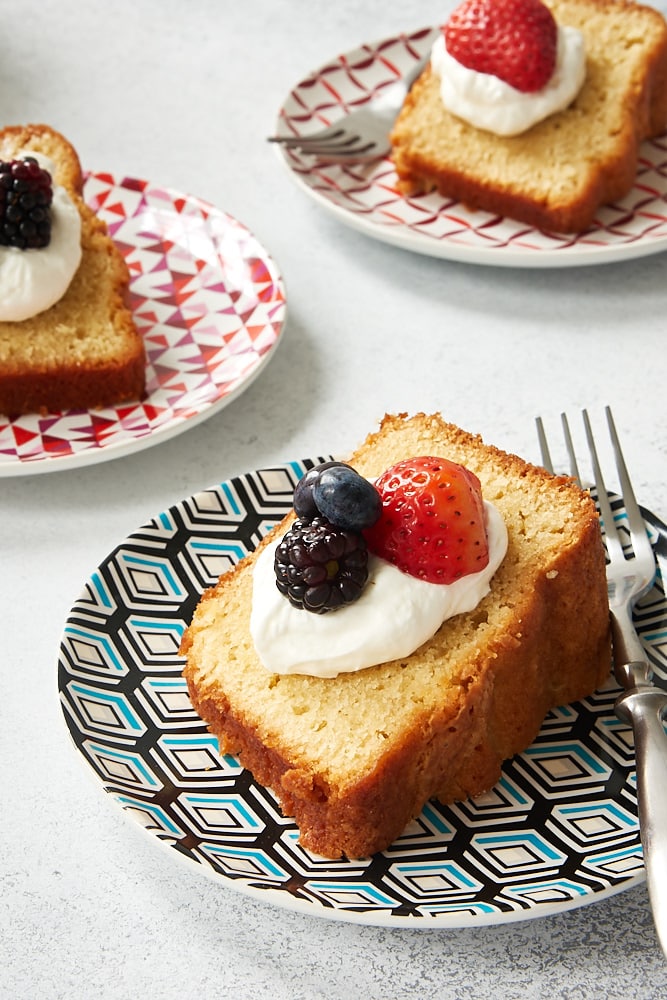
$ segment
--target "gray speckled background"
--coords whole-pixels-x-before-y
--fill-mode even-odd
[[[664,365],[666,254],[590,269],[526,271],[449,263],[390,248],[341,225],[299,192],[264,139],[290,86],[328,59],[361,43],[443,20],[452,1],[355,2],[168,0],[89,0],[30,0],[3,10],[0,105],[3,124],[45,120],[73,139],[86,168],[145,178],[202,197],[241,219],[264,243],[283,268],[290,314],[284,342],[259,379],[233,405],[181,437],[118,461],[50,475],[3,480],[0,489],[0,594],[4,608],[0,745],[0,996],[13,1000],[126,1000],[138,997],[185,1000],[212,996],[278,1000],[400,1000],[404,998],[626,1000],[667,997],[667,964],[657,946],[644,886],[554,917],[475,929],[420,932],[336,923],[275,908],[208,880],[139,833],[90,781],[70,744],[56,697],[56,657],[63,622],[85,579],[115,545],[139,525],[180,498],[245,470],[321,452],[346,452],[359,442],[385,411],[442,410],[446,417],[529,459],[538,458],[532,417],[612,402],[641,502],[667,516]]]

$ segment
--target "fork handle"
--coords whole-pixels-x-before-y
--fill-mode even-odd
[[[620,606],[614,608],[610,615],[613,643],[615,670],[618,681],[626,687],[631,686],[623,676],[619,676],[619,663],[623,671],[625,665],[633,663],[642,663],[645,659],[645,651],[638,636],[632,617],[632,606],[624,601]]]
[[[639,679],[650,672],[647,663],[641,661],[627,664],[623,668],[629,677],[637,678],[638,683],[620,695],[616,703],[616,711],[621,719],[632,724],[634,735],[636,762],[639,821],[648,889],[657,935],[663,951],[667,958],[667,794],[667,736],[663,719],[667,712],[667,692]]]

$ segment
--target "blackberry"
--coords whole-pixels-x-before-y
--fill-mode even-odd
[[[335,610],[359,599],[368,577],[368,554],[364,538],[359,534],[339,529],[323,518],[317,517],[312,520],[297,519],[277,547],[274,561],[277,589],[297,608],[320,614]]]
[[[27,157],[8,161],[0,161],[0,246],[9,246],[24,249],[42,248],[49,244],[51,236],[51,205],[53,196],[52,181],[49,172],[41,168],[34,157]]]

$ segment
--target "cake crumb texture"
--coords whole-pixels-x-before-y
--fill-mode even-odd
[[[535,227],[562,232],[581,232],[591,225],[600,206],[621,199],[633,186],[637,170],[640,144],[644,139],[662,134],[667,124],[667,25],[658,10],[623,0],[546,0],[559,24],[578,28],[584,35],[586,51],[586,76],[582,89],[567,109],[552,115],[520,135],[503,137],[475,128],[447,111],[440,100],[440,80],[428,65],[408,95],[391,135],[393,159],[400,189],[406,196],[434,190],[469,207],[511,217]]]
[[[128,302],[129,273],[122,255],[109,236],[106,226],[85,203],[82,196],[83,180],[79,158],[73,146],[58,132],[46,125],[10,126],[0,131],[0,159],[11,159],[18,151],[33,150],[48,156],[56,165],[53,181],[64,187],[78,208],[82,222],[82,260],[64,296],[49,309],[21,322],[0,322],[0,412],[11,416],[31,412],[50,412],[73,408],[97,408],[140,398],[145,387],[145,355],[143,341],[135,327]]]
[[[374,478],[402,458],[436,454],[467,466],[480,478],[484,497],[498,507],[508,527],[509,551],[492,581],[491,592],[473,612],[447,620],[435,635],[409,657],[328,679],[271,673],[258,660],[249,631],[254,552],[205,593],[183,638],[184,672],[194,706],[219,740],[221,753],[236,753],[258,782],[273,789],[285,814],[296,818],[302,844],[321,856],[363,857],[388,847],[431,796],[447,803],[483,793],[497,782],[503,761],[531,744],[550,708],[590,695],[610,671],[610,649],[604,555],[595,503],[567,477],[556,477],[490,445],[434,415],[390,415],[348,460],[363,475]],[[283,523],[262,544],[285,528]]]

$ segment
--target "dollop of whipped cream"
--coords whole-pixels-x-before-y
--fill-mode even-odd
[[[508,543],[506,526],[497,508],[485,501],[484,505],[489,546],[489,561],[484,569],[447,585],[431,583],[406,574],[378,556],[369,553],[369,578],[361,597],[355,602],[334,612],[318,615],[294,608],[278,590],[275,582],[274,555],[279,539],[267,546],[258,557],[254,571],[250,631],[260,660],[269,671],[281,674],[299,673],[325,678],[333,677],[340,673],[358,671],[374,665],[408,656],[434,634],[446,619],[473,610],[490,590],[490,581],[505,555]]]
[[[444,35],[441,31],[432,48],[430,65],[440,79],[440,91],[443,104],[448,111],[477,128],[503,136],[519,135],[550,115],[566,108],[576,96],[584,82],[586,71],[586,55],[583,35],[577,28],[558,25],[558,32],[555,69],[549,81],[540,91],[529,93],[521,92],[492,74],[480,73],[463,66],[447,52]]]
[[[0,321],[24,321],[49,308],[63,297],[81,261],[81,219],[78,209],[64,188],[54,183],[51,211],[51,238],[48,246],[36,249],[0,246]],[[32,156],[54,177],[55,165],[49,158],[29,150],[18,152],[15,157]]]

